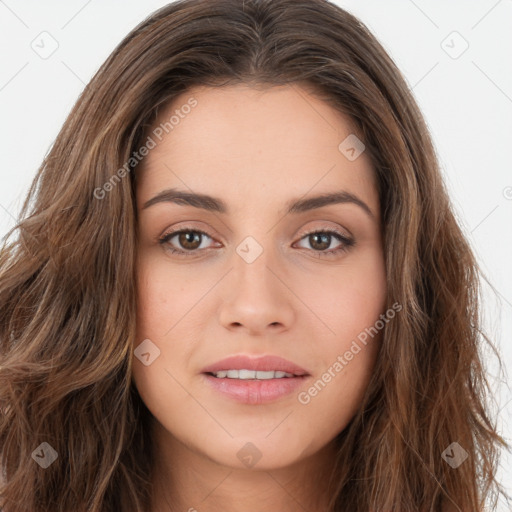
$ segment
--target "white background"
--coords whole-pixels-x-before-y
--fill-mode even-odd
[[[335,2],[360,18],[377,37],[400,68],[410,85],[431,130],[457,216],[475,251],[483,270],[497,291],[501,304],[486,290],[484,317],[487,330],[502,352],[506,367],[512,368],[512,147],[512,0],[451,1],[395,0],[385,2],[374,0],[352,0]],[[31,0],[0,0],[0,136],[1,144],[0,189],[0,233],[4,235],[13,224],[31,180],[79,94],[98,68],[124,36],[151,12],[167,3],[161,0],[138,1],[90,0],[45,1]],[[512,439],[512,394],[507,384],[496,397],[495,410],[501,412],[498,425],[508,441]],[[504,452],[499,475],[508,492],[512,492],[512,456]],[[46,49],[58,45],[56,51],[45,60],[32,48],[42,44],[41,37]],[[489,358],[490,383],[497,389],[499,373]],[[507,510],[503,503],[499,510]]]

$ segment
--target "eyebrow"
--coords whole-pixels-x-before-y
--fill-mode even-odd
[[[172,188],[164,190],[143,204],[142,209],[146,209],[153,205],[160,203],[170,202],[181,205],[186,205],[212,212],[224,214],[228,212],[228,208],[225,202],[219,198],[213,197],[206,194],[192,193]],[[286,214],[293,213],[301,213],[329,205],[351,203],[356,205],[363,209],[367,215],[375,220],[375,216],[367,204],[355,195],[346,191],[339,191],[331,193],[326,193],[304,199],[292,200],[286,203]]]

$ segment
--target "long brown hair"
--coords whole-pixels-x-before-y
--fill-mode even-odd
[[[389,305],[399,302],[404,309],[385,328],[380,354],[363,402],[349,425],[339,434],[336,471],[332,474],[331,511],[480,511],[503,491],[495,478],[500,447],[507,447],[489,416],[489,389],[481,351],[490,346],[499,360],[499,354],[480,326],[480,271],[469,245],[455,219],[425,122],[401,73],[369,30],[351,14],[324,0],[182,0],[163,7],[135,28],[115,49],[84,90],[39,169],[16,225],[7,235],[0,253],[0,455],[3,474],[0,502],[4,512],[145,511],[150,507],[152,454],[148,412],[130,377],[135,333],[137,218],[134,203],[137,159],[132,156],[144,143],[147,131],[164,105],[194,85],[219,86],[243,83],[255,86],[304,85],[335,109],[351,117],[376,170],[381,205]],[[454,442],[469,455],[456,469],[442,455]],[[35,462],[41,456],[58,458],[45,468]]]

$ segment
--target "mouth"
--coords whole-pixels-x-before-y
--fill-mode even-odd
[[[269,371],[259,371],[244,369],[231,369],[215,372],[208,372],[207,374],[220,379],[225,378],[243,380],[267,380],[289,378],[298,377],[299,375],[282,371],[273,370]]]
[[[279,401],[287,397],[294,391],[303,385],[305,380],[312,376],[309,372],[292,362],[276,356],[250,357],[243,355],[238,355],[227,358],[203,369],[202,374],[209,387],[219,393],[224,397],[239,403],[254,405],[260,405]]]

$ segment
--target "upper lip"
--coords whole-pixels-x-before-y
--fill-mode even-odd
[[[202,369],[202,373],[213,373],[228,370],[235,369],[239,370],[243,369],[259,371],[282,371],[299,376],[305,375],[309,375],[308,371],[292,362],[275,355],[259,356],[233,355],[209,365]]]

